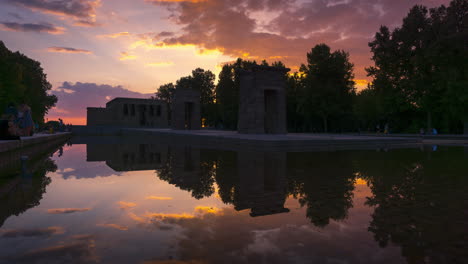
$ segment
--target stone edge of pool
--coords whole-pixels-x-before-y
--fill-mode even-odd
[[[161,141],[171,141],[176,144],[182,144],[205,148],[225,150],[248,149],[272,151],[313,151],[318,150],[325,151],[358,149],[395,148],[415,147],[420,146],[425,143],[423,137],[394,136],[386,136],[347,134],[323,134],[301,133],[291,133],[282,135],[260,134],[240,134],[235,131],[231,131],[209,130],[205,129],[188,131],[184,130],[175,130],[164,128],[159,129],[153,128],[133,128],[111,127],[92,127],[80,126],[73,130],[74,135],[82,137],[96,137],[103,136],[116,137],[121,137],[130,142],[139,143]],[[465,143],[468,143],[468,137]]]
[[[66,138],[71,137],[72,133],[70,132],[58,132],[60,133],[48,134],[36,134],[30,137],[23,137],[19,140],[0,140],[0,153],[6,153],[15,150],[27,147],[38,144],[46,143],[48,142]]]

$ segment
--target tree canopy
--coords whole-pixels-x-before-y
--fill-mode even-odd
[[[403,20],[402,26],[390,31],[388,27],[382,26],[373,41],[369,43],[375,65],[367,69],[369,75],[374,79],[370,89],[374,90],[375,98],[379,105],[379,114],[384,121],[399,124],[399,130],[411,129],[404,116],[411,117],[413,126],[430,128],[435,127],[441,128],[446,132],[460,132],[463,122],[467,122],[468,114],[468,93],[466,87],[468,87],[467,73],[468,65],[468,27],[467,23],[468,2],[463,0],[453,0],[448,7],[442,6],[430,9],[417,5],[412,8]]]
[[[43,123],[45,114],[56,104],[58,98],[54,95],[50,95],[51,85],[47,80],[46,76],[39,62],[32,59],[18,52],[12,52],[0,40],[0,109],[2,112],[9,103],[18,104],[25,103],[31,107],[32,111],[32,115],[35,122]]]

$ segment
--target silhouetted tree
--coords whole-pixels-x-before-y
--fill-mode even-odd
[[[324,227],[329,224],[330,220],[343,220],[348,216],[348,211],[353,205],[352,201],[353,195],[355,176],[352,164],[351,159],[346,152],[337,153],[333,152],[323,152],[319,153],[288,153],[288,165],[289,189],[294,197],[298,199],[301,206],[306,208],[306,216],[315,225],[319,227]]]
[[[379,243],[381,247],[385,247],[391,243],[400,246],[402,254],[409,263],[463,263],[468,260],[468,256],[465,251],[468,232],[468,226],[466,222],[466,209],[468,197],[466,191],[467,179],[464,175],[468,168],[463,148],[442,148],[435,152],[414,150],[398,150],[376,153],[372,155],[354,155],[357,160],[356,164],[362,177],[366,179],[372,191],[372,196],[368,198],[366,204],[375,208],[368,228],[374,235],[375,240]]]
[[[0,112],[10,103],[18,104],[23,103],[28,104],[32,109],[32,113],[33,119],[37,122],[43,123],[44,115],[57,103],[57,97],[48,93],[51,89],[51,84],[47,81],[46,76],[39,62],[33,60],[18,52],[14,52],[9,51],[1,40],[0,43]]]
[[[468,93],[466,89],[468,83],[466,71],[468,64],[468,29],[467,25],[468,3],[463,0],[453,0],[448,8],[443,5],[429,10],[423,6],[414,6],[403,20],[402,26],[395,29],[391,32],[385,25],[377,32],[373,41],[369,43],[375,65],[367,69],[369,75],[374,78],[372,85],[376,93],[376,99],[382,107],[381,115],[386,119],[398,123],[405,123],[400,120],[410,113],[419,118],[421,127],[423,122],[417,113],[425,113],[427,128],[432,128],[435,120],[435,126],[448,131],[460,131],[462,122],[466,120],[468,115]]]
[[[304,89],[300,105],[300,111],[304,116],[307,122],[312,122],[312,118],[319,117],[323,123],[323,131],[328,132],[330,120],[336,120],[341,119],[352,112],[352,100],[355,93],[354,83],[353,64],[349,62],[349,54],[340,50],[331,52],[329,47],[324,44],[318,44],[307,55],[307,65],[301,65],[300,72],[304,77],[303,81]]]

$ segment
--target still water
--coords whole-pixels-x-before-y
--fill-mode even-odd
[[[3,170],[0,185],[0,263],[163,263],[168,264],[189,263],[193,264],[206,263],[468,263],[468,148],[428,146],[410,149],[296,153],[201,149],[189,146],[158,143],[138,144],[120,142],[116,144],[65,144],[29,160],[22,169],[11,166]]]

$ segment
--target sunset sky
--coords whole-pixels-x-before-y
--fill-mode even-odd
[[[223,63],[230,62],[238,57],[260,61],[264,59],[270,62],[281,60],[295,72],[305,60],[306,54],[315,44],[326,43],[333,49],[342,49],[350,53],[351,60],[355,65],[355,76],[359,88],[365,87],[367,79],[364,68],[371,65],[368,43],[382,24],[393,28],[399,25],[411,6],[420,4],[431,7],[449,3],[449,0],[130,0],[0,0],[0,38],[10,50],[19,51],[32,58],[41,62],[59,102],[49,113],[49,119],[60,117],[75,124],[85,124],[86,106],[104,106],[107,101],[115,97],[146,97],[156,91],[159,86],[190,74],[191,70],[200,67],[218,74]]]

